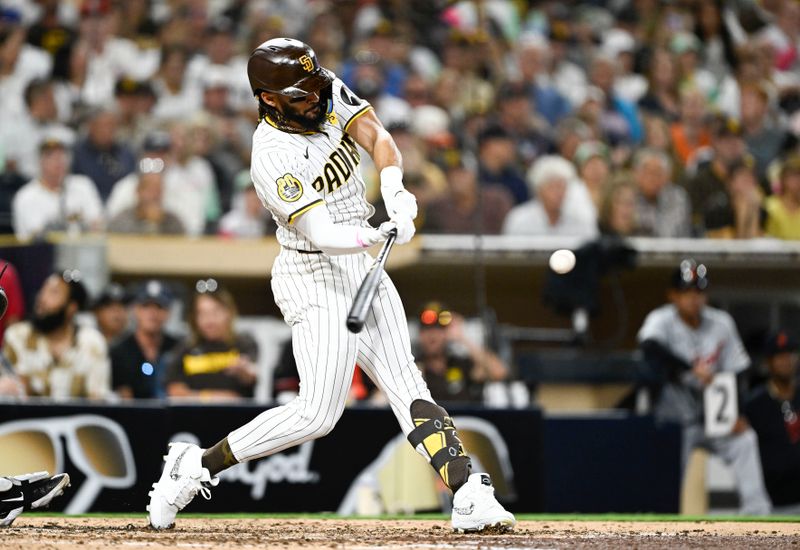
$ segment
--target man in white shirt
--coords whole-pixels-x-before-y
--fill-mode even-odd
[[[70,158],[68,139],[64,136],[54,133],[44,139],[40,146],[40,176],[32,180],[22,187],[14,197],[12,204],[12,223],[17,239],[24,240],[41,237],[48,231],[91,231],[100,229],[103,223],[102,204],[97,190],[93,182],[85,176],[69,174]]]

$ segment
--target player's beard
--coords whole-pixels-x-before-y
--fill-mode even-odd
[[[301,112],[289,105],[285,105],[282,113],[284,118],[302,127],[303,130],[310,131],[319,131],[326,118],[327,113],[321,101],[316,106]],[[316,107],[318,110],[316,114],[310,114]]]
[[[34,314],[31,319],[31,322],[35,330],[43,334],[50,334],[64,325],[66,321],[67,311],[69,304],[65,304],[62,308],[53,312],[42,314]]]

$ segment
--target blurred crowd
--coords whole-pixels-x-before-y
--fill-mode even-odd
[[[296,397],[300,382],[290,339],[273,339],[269,345],[281,349],[261,350],[254,334],[239,327],[235,297],[215,279],[200,279],[189,293],[184,288],[152,278],[125,286],[111,282],[98,296],[90,297],[77,269],[49,275],[39,289],[27,315],[16,269],[10,265],[2,280],[11,304],[0,328],[2,348],[0,375],[0,398],[45,398],[59,401],[78,398],[115,402],[133,399],[162,399],[209,402],[231,401],[254,398],[256,386],[268,377],[271,394],[260,400],[281,403]],[[422,308],[418,317],[409,323],[417,335],[415,357],[435,399],[446,402],[525,406],[530,402],[525,387],[517,388],[513,404],[508,386],[509,366],[484,344],[480,336],[466,329],[464,317],[433,301]],[[356,369],[348,402],[388,405],[386,398],[360,369]],[[264,350],[278,359],[267,364],[259,359]]]
[[[250,140],[258,115],[244,69],[250,50],[270,37],[289,36],[308,41],[323,64],[343,79],[354,92],[370,101],[404,153],[405,185],[416,194],[421,208],[417,230],[432,233],[490,233],[593,236],[603,234],[667,237],[800,238],[800,5],[795,0],[628,0],[563,2],[384,0],[0,0],[0,230],[24,239],[38,238],[50,230],[259,237],[275,230],[249,180]],[[382,209],[373,167],[364,168],[380,220]]]

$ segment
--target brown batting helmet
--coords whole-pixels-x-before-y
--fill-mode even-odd
[[[255,96],[261,91],[276,93],[292,97],[301,97],[318,91],[332,82],[334,74],[319,65],[316,55],[312,48],[299,40],[287,38],[276,38],[264,42],[253,51],[249,59],[247,69],[248,77]]]

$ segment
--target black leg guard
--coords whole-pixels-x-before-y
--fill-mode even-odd
[[[418,399],[412,402],[410,410],[415,429],[410,432],[407,438],[415,448],[421,444],[430,458],[430,463],[450,489],[455,493],[467,480],[471,472],[471,460],[466,454],[450,417],[445,409],[429,401]]]

